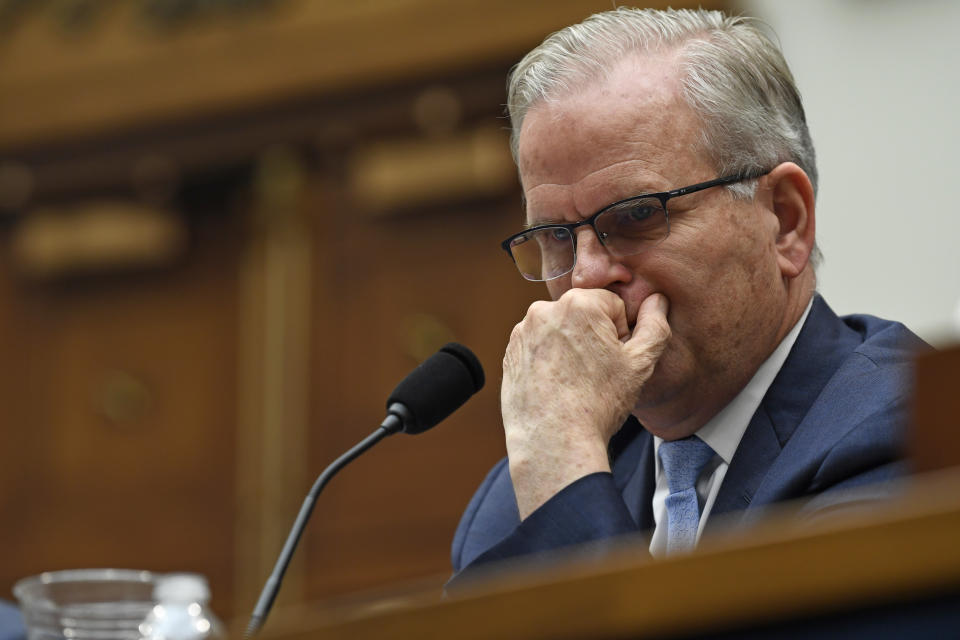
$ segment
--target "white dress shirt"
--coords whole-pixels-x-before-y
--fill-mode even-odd
[[[774,351],[760,367],[749,382],[733,400],[694,434],[712,448],[716,455],[709,461],[699,475],[696,486],[699,501],[702,507],[697,536],[699,540],[726,473],[745,431],[765,394],[784,363],[809,313],[812,303],[812,298],[803,315]],[[665,555],[667,546],[667,515],[665,501],[670,489],[659,458],[659,449],[663,439],[654,436],[655,488],[652,505],[655,525],[649,548],[654,557]]]

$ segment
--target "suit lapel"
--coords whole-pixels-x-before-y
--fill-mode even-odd
[[[748,507],[756,490],[766,475],[767,471],[782,449],[773,425],[762,403],[751,419],[728,469],[710,515],[743,510]],[[707,522],[706,528],[717,521],[711,517]]]
[[[652,529],[654,525],[652,502],[655,483],[653,457],[653,437],[631,416],[611,442],[610,450],[614,483],[621,492],[624,502],[640,530]]]
[[[788,356],[752,418],[732,460],[710,515],[747,509],[757,491],[786,444],[830,379],[845,359],[861,341],[860,336],[841,321],[820,296],[816,294],[810,312]],[[707,522],[707,528],[716,521],[712,518]]]

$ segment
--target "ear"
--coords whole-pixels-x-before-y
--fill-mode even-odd
[[[807,265],[815,242],[815,198],[812,184],[806,173],[797,165],[790,161],[776,166],[766,177],[766,185],[771,195],[771,204],[773,211],[779,222],[779,231],[776,241],[776,249],[778,257],[778,265],[784,278],[793,278],[801,274]]]

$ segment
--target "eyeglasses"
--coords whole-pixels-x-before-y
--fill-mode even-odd
[[[502,248],[511,256],[522,276],[529,281],[549,281],[571,272],[576,264],[576,228],[586,225],[592,227],[602,245],[616,257],[635,255],[658,245],[669,235],[669,216],[667,210],[667,201],[672,198],[719,186],[757,178],[770,171],[762,171],[753,173],[732,175],[665,192],[639,195],[612,203],[585,219],[575,223],[537,225],[509,237],[501,243]]]

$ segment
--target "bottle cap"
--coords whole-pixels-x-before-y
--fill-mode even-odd
[[[153,593],[155,600],[159,602],[203,602],[209,600],[210,592],[207,582],[204,576],[194,573],[171,573],[159,577]]]

